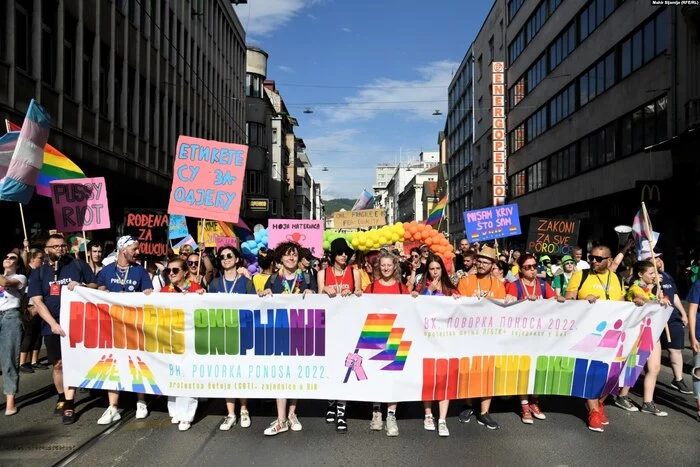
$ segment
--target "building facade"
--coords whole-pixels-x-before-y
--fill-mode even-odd
[[[53,119],[49,142],[80,166],[87,176],[105,176],[110,200],[110,213],[115,225],[123,219],[125,207],[167,207],[172,175],[173,158],[179,134],[242,144],[245,139],[245,38],[243,29],[230,3],[224,0],[170,2],[163,0],[138,1],[132,0],[99,1],[69,0],[0,0],[3,26],[0,30],[0,116],[20,124],[32,97],[45,107]],[[25,213],[28,225],[38,223],[43,230],[54,228],[49,199],[35,196]]]
[[[414,220],[420,223],[424,221],[425,217],[425,198],[424,193],[425,185],[427,184],[432,197],[434,194],[439,174],[440,166],[436,166],[416,174],[408,182],[399,196],[398,203],[398,212],[396,221],[407,222]]]

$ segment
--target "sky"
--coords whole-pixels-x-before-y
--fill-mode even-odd
[[[445,126],[449,83],[481,26],[492,4],[490,0],[248,0],[248,4],[233,6],[246,32],[246,42],[269,53],[267,79],[274,80],[290,112],[300,122],[294,133],[304,140],[312,166],[310,173],[321,185],[323,199],[357,198],[365,187],[371,192],[375,179],[374,167],[378,164],[417,159],[420,151],[438,151],[438,134]],[[309,107],[314,113],[303,113]],[[438,109],[443,115],[433,116]]]

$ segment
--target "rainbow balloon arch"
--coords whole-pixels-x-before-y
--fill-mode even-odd
[[[332,241],[338,238],[343,238],[353,249],[363,252],[367,252],[384,248],[394,249],[400,246],[400,250],[413,246],[417,247],[423,244],[429,246],[432,252],[440,256],[445,264],[449,269],[454,258],[454,249],[445,236],[430,225],[423,224],[415,221],[404,223],[400,222],[364,231],[348,232],[341,232],[334,230],[324,230],[323,249],[329,252]],[[256,229],[253,235],[253,239],[241,243],[241,251],[253,270],[256,266],[255,260],[261,248],[268,249],[268,234],[267,229]]]

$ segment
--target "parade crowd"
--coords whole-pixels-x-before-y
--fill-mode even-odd
[[[84,260],[78,252],[71,252],[64,236],[54,233],[38,248],[31,248],[29,243],[8,252],[3,259],[4,274],[0,278],[0,348],[7,417],[18,413],[15,401],[21,375],[51,368],[57,396],[54,413],[67,425],[75,422],[75,388],[64,387],[60,342],[65,333],[59,321],[61,292],[83,286],[111,292],[176,293],[224,293],[269,295],[321,293],[340,300],[348,295],[391,294],[489,298],[509,301],[524,300],[586,300],[592,304],[599,300],[629,300],[640,306],[653,300],[673,308],[667,332],[662,333],[648,360],[643,381],[643,403],[637,407],[628,396],[630,388],[624,388],[610,401],[623,410],[661,416],[669,415],[654,404],[654,391],[660,370],[662,350],[668,351],[673,373],[672,386],[683,394],[695,394],[700,422],[700,323],[696,317],[700,298],[700,280],[696,280],[687,296],[688,310],[684,308],[673,278],[666,272],[660,250],[653,257],[637,260],[631,241],[614,256],[608,246],[594,246],[586,257],[580,247],[570,255],[555,258],[516,251],[497,251],[494,247],[461,241],[449,274],[443,259],[424,244],[407,254],[392,247],[368,252],[354,251],[342,237],[334,240],[326,257],[314,258],[308,250],[293,242],[282,243],[273,250],[260,249],[257,260],[260,272],[252,274],[237,247],[221,247],[217,251],[185,245],[175,255],[142,264],[137,239],[125,235],[109,246],[93,240],[87,246]],[[268,436],[302,429],[295,400],[277,399],[277,417],[263,432]],[[180,431],[187,431],[193,422],[199,400],[189,397],[168,397],[168,412]],[[490,412],[491,398],[467,401],[458,415],[461,423],[475,417],[478,424],[492,430],[501,428]],[[224,401],[227,413],[218,428],[225,431],[239,423],[244,429],[252,426],[247,400],[232,395]],[[380,403],[372,403],[370,429],[398,437],[397,403],[388,403],[384,414]],[[433,414],[434,401],[424,401],[424,428],[448,437],[447,416],[450,400],[437,401],[438,415]],[[547,418],[536,394],[516,396],[521,421],[527,425]],[[603,432],[608,422],[605,397],[585,401],[590,431]],[[329,401],[325,419],[340,433],[347,432],[347,401]],[[96,423],[106,426],[120,419],[119,392],[108,391],[109,406]],[[684,382],[682,353],[687,328],[693,353],[692,389]],[[137,394],[136,419],[148,417],[147,395]],[[39,360],[42,343],[46,348],[48,366]],[[658,271],[661,290],[657,290],[657,276]]]

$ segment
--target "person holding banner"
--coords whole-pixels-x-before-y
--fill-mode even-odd
[[[197,283],[189,280],[185,261],[180,258],[175,258],[168,263],[168,267],[164,270],[170,279],[170,284],[161,289],[160,293],[181,293],[183,294],[193,292],[200,295],[205,293],[205,289],[201,288]],[[178,424],[178,431],[186,431],[190,429],[198,406],[198,399],[185,396],[168,396],[167,405],[172,424]]]
[[[476,256],[476,274],[471,274],[461,278],[457,286],[458,291],[461,296],[482,298],[501,299],[506,299],[506,292],[504,284],[498,279],[493,277],[492,272],[493,265],[498,261],[498,256],[495,249],[485,245]],[[500,428],[500,424],[493,419],[489,412],[491,401],[491,397],[481,399],[480,404],[480,411],[477,417],[477,422],[489,429],[495,430]],[[468,423],[473,413],[472,407],[467,406],[459,414],[459,422]]]
[[[254,285],[251,280],[243,274],[239,274],[238,269],[241,264],[241,253],[237,248],[230,246],[225,246],[218,249],[217,255],[221,269],[221,275],[208,284],[208,293],[247,294],[256,294]],[[228,431],[236,424],[237,420],[235,413],[235,398],[226,398],[225,401],[228,413],[218,428],[222,431]],[[240,417],[241,427],[246,428],[250,427],[251,423],[250,416],[247,407],[247,399],[240,399]]]
[[[58,394],[58,398],[53,414],[63,416],[63,424],[68,425],[75,422],[74,402],[75,388],[64,388],[60,338],[67,336],[59,323],[60,317],[61,293],[64,285],[68,290],[72,290],[79,285],[96,288],[94,274],[86,263],[67,254],[68,246],[63,236],[59,234],[51,234],[47,240],[45,246],[45,253],[48,257],[49,262],[32,271],[29,281],[29,287],[28,294],[38,314],[44,321],[42,328],[42,333],[47,351],[48,363],[53,365],[53,381]]]
[[[590,268],[576,271],[572,276],[567,286],[565,298],[569,300],[586,300],[593,305],[598,300],[624,301],[624,288],[621,280],[614,272],[609,269],[611,265],[611,250],[606,246],[601,245],[592,249],[589,256]],[[607,395],[603,394],[600,399],[587,399],[586,404],[588,411],[588,426],[591,431],[604,432],[604,426],[609,424],[605,411],[604,402]],[[625,403],[637,410],[627,398],[618,398],[616,405]]]
[[[428,258],[426,272],[422,280],[411,294],[414,298],[420,295],[431,296],[451,296],[454,298],[460,298],[459,293],[451,281],[441,258],[437,255],[433,255]],[[446,421],[447,414],[449,407],[449,399],[439,401],[438,435],[442,437],[449,437],[449,432]],[[433,401],[423,401],[424,411],[424,429],[430,431],[435,431],[436,427],[432,410],[432,405]]]
[[[658,302],[666,306],[670,306],[669,300],[665,297],[659,298],[653,289],[656,283],[656,275],[654,264],[650,261],[643,260],[636,263],[633,270],[634,281],[627,293],[627,299],[640,306],[649,302]],[[661,368],[661,348],[659,340],[653,343],[653,348],[647,360],[643,386],[643,404],[640,411],[662,417],[666,417],[668,413],[657,408],[653,400],[654,391],[658,375]],[[620,391],[619,400],[628,401],[629,387],[623,387]],[[615,403],[627,411],[637,411],[637,407],[631,410],[625,405]]]
[[[698,307],[700,304],[700,280],[696,280],[693,284],[687,296],[688,308],[690,346],[694,355],[694,359],[692,367],[693,392],[697,405],[697,421],[700,421],[700,320],[698,320]]]
[[[330,244],[330,261],[333,266],[318,272],[318,290],[332,298],[337,296],[346,297],[354,294],[358,296],[362,295],[360,271],[350,266],[349,261],[354,252],[343,238],[337,238]],[[347,433],[346,408],[347,401],[337,401],[329,401],[326,417],[326,423],[336,423],[336,432]]]
[[[284,242],[277,246],[274,252],[277,263],[281,266],[279,272],[270,276],[260,297],[276,294],[301,294],[305,295],[315,293],[305,281],[302,273],[298,268],[299,259],[302,248],[297,242]],[[302,426],[296,414],[297,399],[289,400],[289,410],[287,414],[287,399],[276,399],[278,418],[263,432],[267,436],[273,436],[289,430],[296,431],[302,431]]]
[[[142,292],[150,294],[153,290],[152,281],[145,268],[136,262],[140,253],[138,240],[131,236],[123,236],[117,240],[117,257],[116,261],[105,266],[97,276],[98,290],[120,293]],[[97,421],[97,425],[107,425],[122,419],[118,409],[119,391],[108,391],[109,406]],[[136,419],[142,419],[148,417],[148,411],[145,399],[145,394],[137,394]]]
[[[5,415],[10,416],[16,414],[15,397],[19,387],[19,365],[18,360],[22,339],[21,303],[23,298],[23,291],[27,283],[24,268],[24,264],[18,253],[10,252],[3,258],[3,273],[0,277],[0,288],[2,292],[0,296],[0,362],[3,378],[3,389],[6,399]]]
[[[374,281],[365,289],[364,293],[371,294],[410,294],[409,290],[400,280],[399,258],[386,250],[381,250],[377,258],[377,267],[374,272]],[[399,433],[396,417],[397,402],[387,404],[386,431],[387,436],[392,437],[396,437]],[[373,410],[372,419],[370,423],[370,429],[374,431],[380,431],[384,428],[384,424],[382,420],[381,404],[376,402],[373,405]]]

